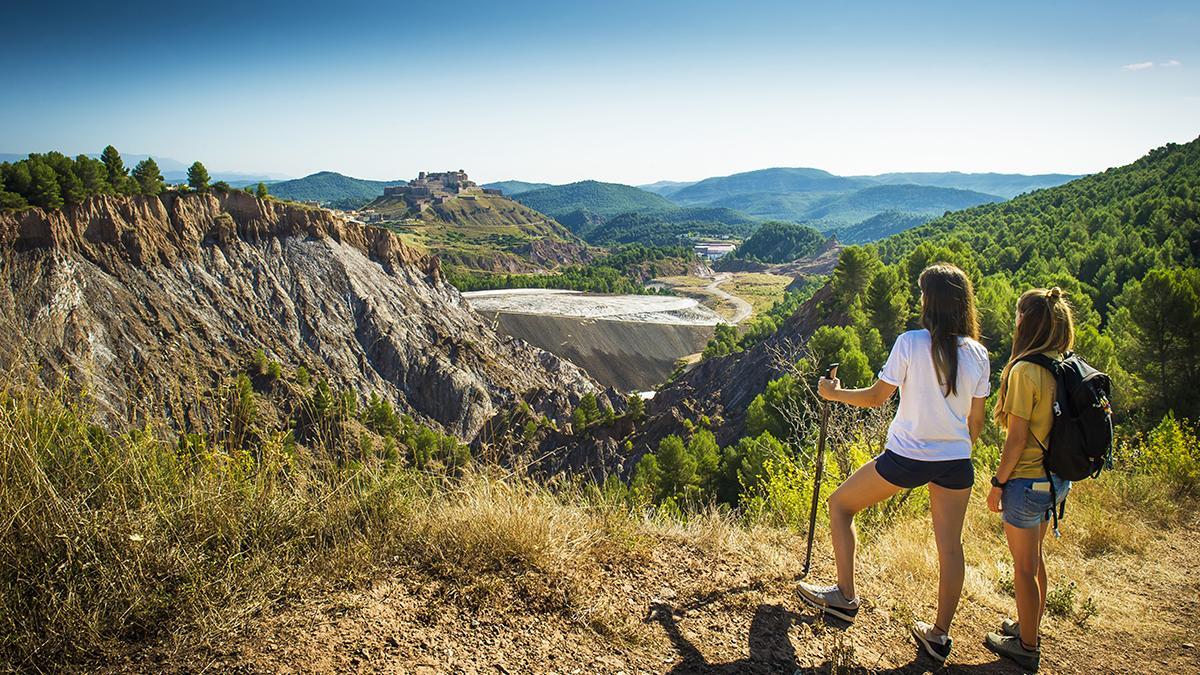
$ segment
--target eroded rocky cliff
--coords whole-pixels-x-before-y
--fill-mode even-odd
[[[303,366],[316,376],[365,396],[379,392],[407,411],[469,440],[489,418],[521,397],[551,416],[563,416],[584,392],[597,391],[597,385],[572,364],[514,338],[499,335],[470,310],[456,290],[442,280],[437,259],[419,254],[387,231],[346,222],[328,212],[233,192],[225,194],[166,194],[160,197],[97,197],[63,211],[28,210],[0,213],[0,364],[9,373],[31,372],[46,387],[66,381],[88,388],[105,423],[119,424],[135,420],[140,409],[183,419],[196,392],[236,372],[257,349],[288,367]]]

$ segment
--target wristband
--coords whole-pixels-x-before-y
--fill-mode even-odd
[[[991,478],[991,485],[994,487],[1003,489],[1007,486],[1007,481],[1003,482],[999,481],[997,477],[994,474]]]

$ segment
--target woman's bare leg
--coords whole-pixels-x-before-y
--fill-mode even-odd
[[[1043,585],[1044,574],[1040,573],[1043,565],[1041,557],[1041,539],[1044,529],[1037,527],[1019,528],[1005,522],[1005,530],[1010,550],[1014,560],[1014,568],[1013,581],[1022,643],[1028,648],[1036,648],[1038,644],[1038,633],[1045,592]]]
[[[861,467],[837,488],[829,499],[829,507],[832,543],[837,571],[837,582],[840,590],[847,599],[857,598],[854,580],[854,563],[856,544],[856,537],[853,518],[856,513],[897,493],[901,488],[888,482],[878,473],[874,459]]]
[[[965,562],[962,544],[962,532],[971,489],[951,489],[929,484],[931,512],[939,560],[938,608],[935,628],[941,632],[948,632],[960,599],[965,575]]]

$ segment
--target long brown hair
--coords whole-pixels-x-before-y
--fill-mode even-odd
[[[1074,324],[1073,313],[1061,288],[1055,287],[1048,289],[1031,289],[1022,294],[1017,303],[1017,320],[1010,359],[1003,369],[1000,379],[1000,387],[993,413],[999,423],[1007,424],[1007,416],[1003,411],[1008,386],[1008,377],[1013,366],[1021,359],[1031,355],[1046,352],[1068,352],[1074,344]]]
[[[957,393],[958,348],[958,337],[979,338],[979,321],[975,303],[973,287],[969,278],[959,267],[946,263],[938,263],[924,269],[917,280],[922,296],[920,325],[929,331],[932,339],[932,357],[940,382],[945,388],[945,397]]]

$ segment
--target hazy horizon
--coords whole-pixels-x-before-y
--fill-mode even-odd
[[[611,3],[583,6],[520,2],[433,7],[425,4],[343,3],[331,10],[268,2],[253,6],[212,4],[190,14],[171,14],[148,2],[111,6],[65,3],[10,8],[4,55],[23,67],[8,74],[11,103],[0,111],[0,152],[96,153],[110,142],[123,152],[202,161],[212,170],[302,176],[324,170],[378,180],[407,178],[422,170],[465,169],[481,182],[508,180],[560,183],[591,179],[632,184],[693,180],[773,167],[814,167],[842,175],[929,171],[1084,174],[1122,165],[1167,142],[1187,142],[1200,135],[1199,8],[1193,3],[1164,2],[1148,7],[1075,2],[1058,5],[1007,3],[1002,7],[969,7],[946,3],[910,7],[881,3],[802,7],[795,3],[755,2],[732,9],[720,3]]]

